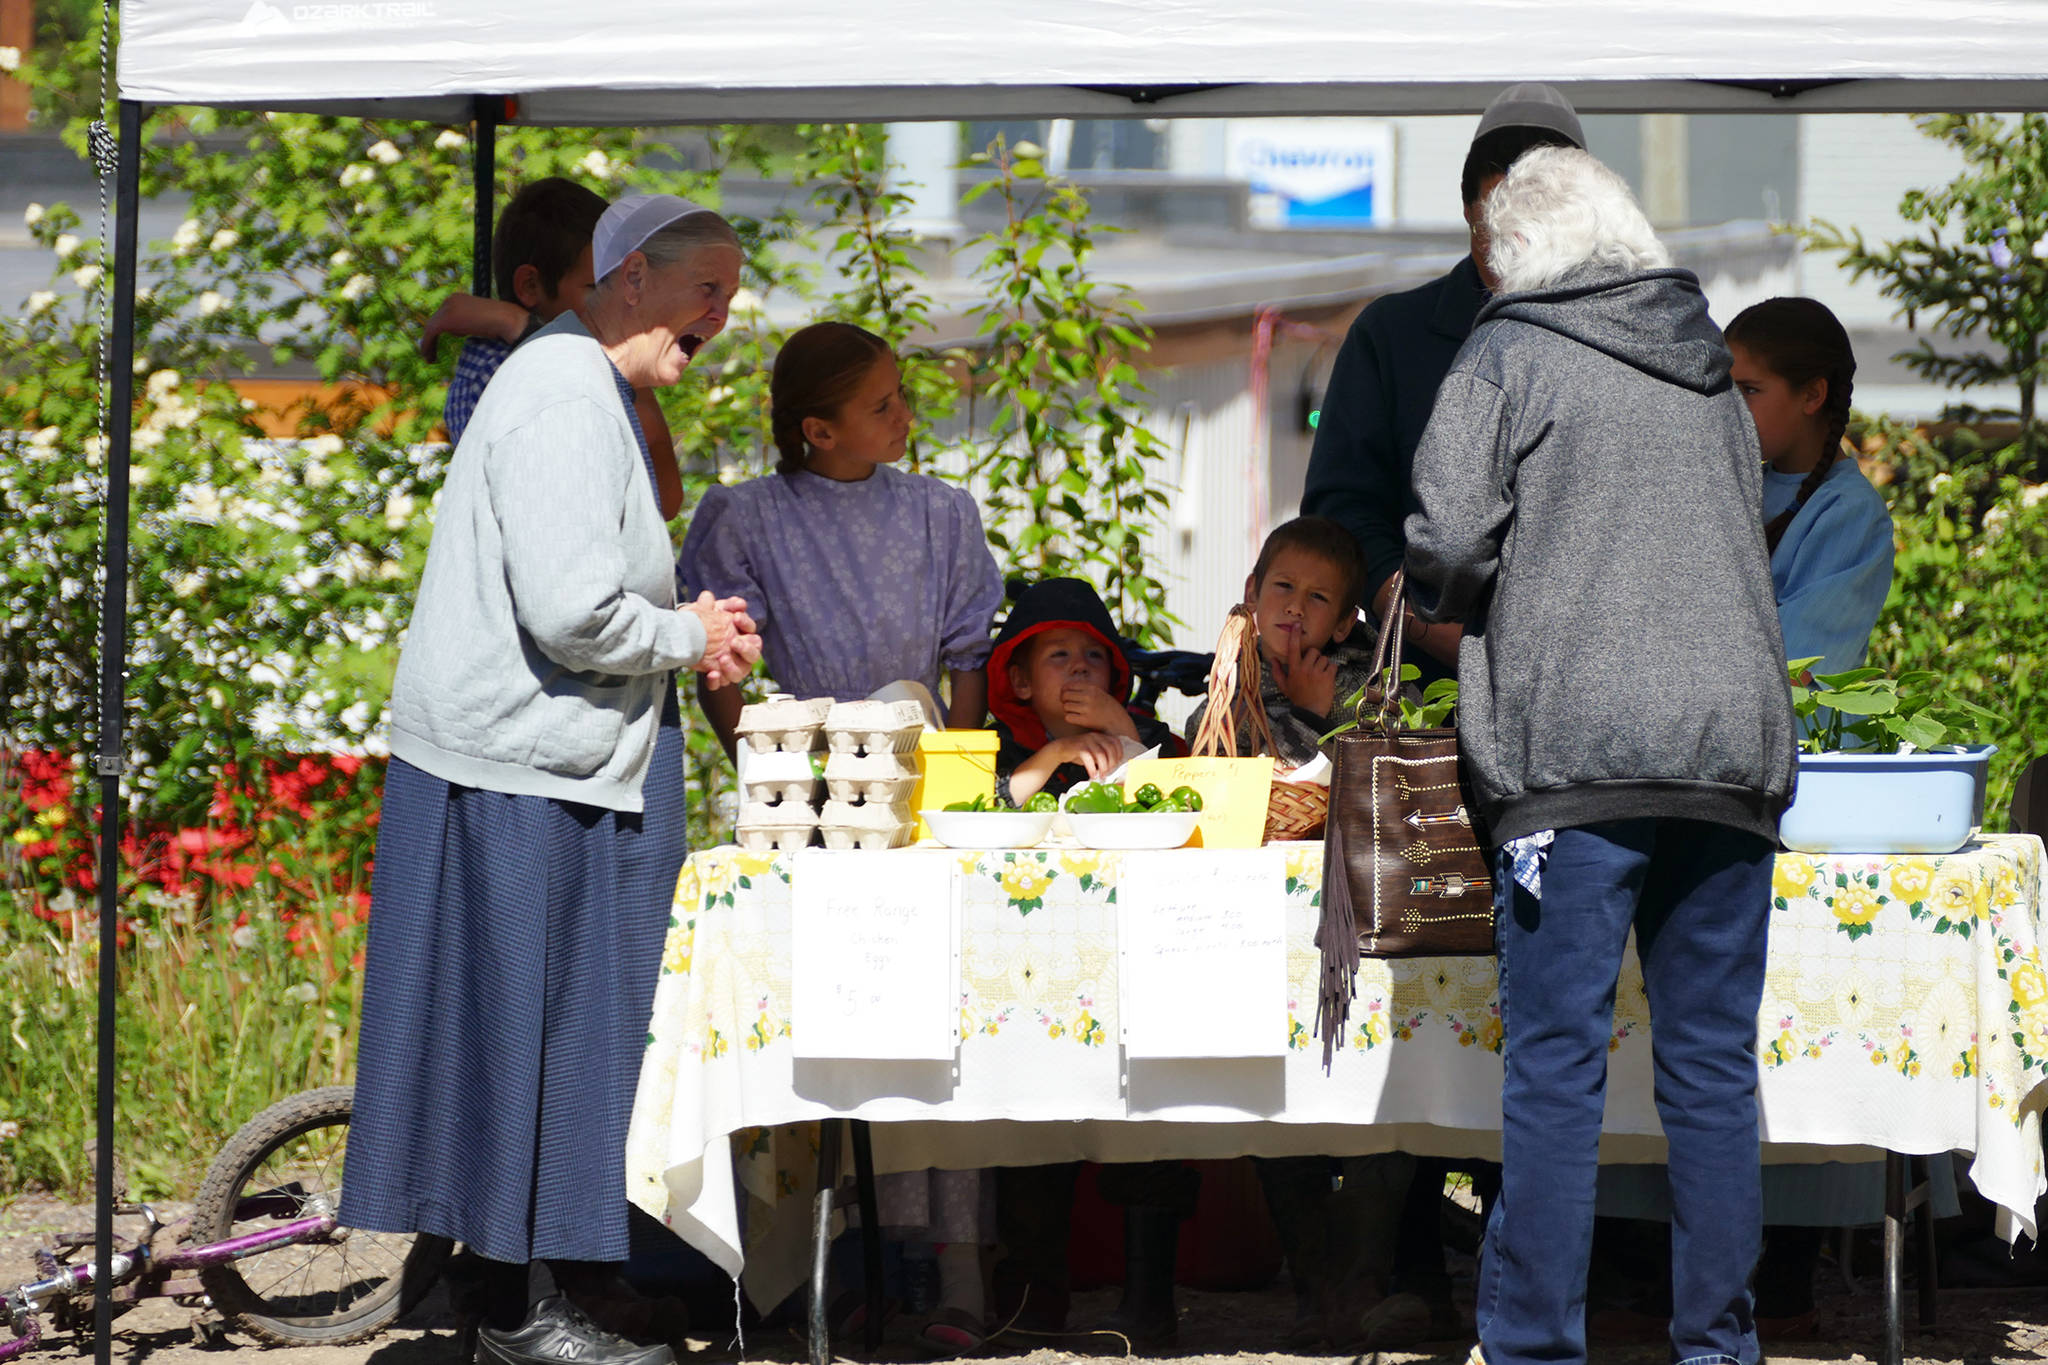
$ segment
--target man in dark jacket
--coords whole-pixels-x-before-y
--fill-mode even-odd
[[[1471,253],[1442,277],[1412,290],[1376,299],[1358,316],[1337,355],[1320,413],[1302,500],[1302,513],[1330,517],[1350,530],[1365,554],[1368,613],[1375,622],[1384,615],[1387,584],[1404,553],[1403,520],[1416,510],[1409,479],[1412,459],[1441,383],[1490,291],[1479,206],[1520,155],[1534,146],[1586,146],[1581,124],[1569,103],[1549,86],[1522,83],[1503,91],[1483,113],[1461,174],[1461,196],[1471,235]],[[1428,679],[1449,676],[1456,659],[1456,627],[1408,621],[1409,655]]]
[[[1757,513],[1762,490],[1757,438],[1695,277],[1674,268],[1620,178],[1581,151],[1548,149],[1525,156],[1486,203],[1490,262],[1501,285],[1443,384],[1412,468],[1418,512],[1407,521],[1406,568],[1417,613],[1461,622],[1459,736],[1477,799],[1500,850],[1496,872],[1504,1057],[1502,1190],[1488,1226],[1478,1307],[1480,1352],[1488,1365],[1567,1365],[1585,1359],[1584,1308],[1612,1010],[1625,945],[1633,929],[1651,1013],[1656,1102],[1667,1139],[1673,1208],[1671,1344],[1675,1361],[1755,1365],[1759,1358],[1749,1283],[1762,1240],[1754,1035],[1764,980],[1776,824],[1795,781],[1795,731],[1768,560]]]

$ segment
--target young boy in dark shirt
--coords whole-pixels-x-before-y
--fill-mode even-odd
[[[1255,611],[1260,647],[1261,701],[1281,764],[1296,768],[1316,758],[1321,737],[1342,722],[1341,705],[1369,680],[1374,629],[1360,626],[1359,610],[1365,567],[1356,541],[1340,524],[1326,518],[1309,516],[1289,521],[1270,533],[1246,582],[1244,602]],[[1206,698],[1189,718],[1185,733],[1192,740],[1209,706]],[[1241,745],[1252,737],[1239,735]]]

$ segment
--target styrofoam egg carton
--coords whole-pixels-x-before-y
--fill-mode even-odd
[[[800,699],[780,697],[743,706],[734,731],[756,755],[779,752],[806,753],[822,747],[822,725],[833,704],[830,698]]]
[[[749,753],[741,783],[745,801],[772,804],[782,801],[810,805],[818,799],[822,782],[820,771],[823,766],[815,753],[778,751],[765,753]]]
[[[895,848],[908,843],[914,828],[914,820],[907,804],[881,803],[852,804],[844,801],[828,800],[819,819],[819,830],[826,848],[837,850],[882,850]]]
[[[809,846],[818,826],[819,814],[807,804],[787,802],[772,804],[750,801],[743,804],[735,833],[735,843],[749,852],[787,851]]]
[[[888,702],[866,700],[833,703],[825,719],[824,728],[830,752],[871,755],[912,752],[925,726],[923,707],[914,700]]]
[[[862,755],[840,752],[831,755],[826,761],[824,775],[830,798],[834,801],[897,804],[907,801],[920,775],[914,757],[893,752]]]

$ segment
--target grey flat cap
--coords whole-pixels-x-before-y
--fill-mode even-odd
[[[1564,96],[1551,86],[1538,83],[1521,83],[1507,88],[1488,105],[1480,120],[1474,140],[1501,129],[1522,127],[1547,130],[1567,138],[1574,147],[1585,149],[1585,138],[1578,116]]]

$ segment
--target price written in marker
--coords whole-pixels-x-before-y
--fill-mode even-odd
[[[1281,870],[1260,852],[1219,851],[1125,854],[1119,889],[1120,1007],[1126,1050],[1132,1058],[1256,1057],[1282,1055],[1286,1037],[1285,894]]]
[[[792,876],[792,976],[791,1041],[796,1057],[880,1060],[950,1060],[955,1046],[958,989],[956,863],[952,858],[914,853],[835,852],[809,849],[798,856]]]

